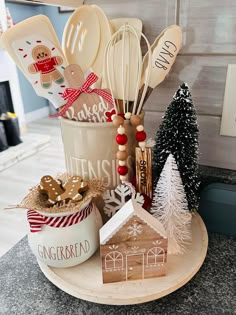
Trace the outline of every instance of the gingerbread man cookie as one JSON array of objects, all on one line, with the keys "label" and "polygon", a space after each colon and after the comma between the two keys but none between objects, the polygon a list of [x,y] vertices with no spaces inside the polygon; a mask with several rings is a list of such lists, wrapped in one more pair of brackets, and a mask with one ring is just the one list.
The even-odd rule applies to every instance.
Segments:
[{"label": "gingerbread man cookie", "polygon": [[49,205],[52,205],[56,203],[58,196],[62,194],[64,191],[62,187],[61,186],[61,181],[53,179],[51,176],[47,175],[42,177],[40,183],[39,188],[40,192],[45,193],[48,195],[48,199],[47,201]]},{"label": "gingerbread man cookie", "polygon": [[35,73],[40,72],[40,79],[42,87],[47,88],[51,87],[52,81],[53,81],[59,84],[63,83],[64,79],[61,73],[57,70],[55,66],[60,65],[63,63],[63,59],[59,56],[52,56],[51,53],[50,49],[44,45],[38,45],[33,48],[32,53],[32,55],[33,59],[37,62],[30,64],[28,68],[30,73]]},{"label": "gingerbread man cookie", "polygon": [[78,176],[73,176],[63,185],[64,191],[65,189],[64,193],[60,194],[60,196],[58,196],[57,201],[66,200],[70,200],[73,202],[77,202],[81,200],[82,200],[83,197],[82,197],[81,193],[85,192],[88,188],[88,186],[87,182],[83,182],[82,178]]}]

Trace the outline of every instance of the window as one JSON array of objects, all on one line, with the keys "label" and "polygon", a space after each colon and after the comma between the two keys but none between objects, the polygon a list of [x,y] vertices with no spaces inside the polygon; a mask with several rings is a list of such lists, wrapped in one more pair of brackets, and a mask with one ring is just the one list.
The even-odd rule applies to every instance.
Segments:
[{"label": "window", "polygon": [[113,251],[109,253],[105,256],[105,269],[122,269],[123,267],[123,256],[120,252],[116,251]]},{"label": "window", "polygon": [[165,253],[163,249],[159,247],[152,247],[147,253],[147,265],[156,265],[158,263],[163,263],[165,260]]}]

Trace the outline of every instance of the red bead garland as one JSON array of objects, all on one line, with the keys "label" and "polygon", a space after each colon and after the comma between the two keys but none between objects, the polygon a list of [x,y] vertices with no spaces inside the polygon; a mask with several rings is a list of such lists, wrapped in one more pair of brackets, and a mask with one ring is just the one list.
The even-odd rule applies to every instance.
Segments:
[{"label": "red bead garland", "polygon": [[113,117],[113,122],[114,126],[118,128],[117,131],[118,133],[116,137],[116,141],[119,146],[119,150],[117,153],[117,158],[119,161],[119,165],[117,169],[117,171],[120,176],[121,181],[123,181],[127,180],[128,168],[125,164],[126,164],[126,160],[128,155],[126,144],[128,141],[127,135],[125,134],[124,121],[124,114],[119,113]]},{"label": "red bead garland", "polygon": [[126,144],[128,139],[126,135],[124,134],[118,134],[116,137],[116,141],[119,145],[123,145]]},{"label": "red bead garland", "polygon": [[125,164],[124,166],[118,166],[118,171],[119,175],[122,175],[123,176],[127,174],[128,172],[128,168]]},{"label": "red bead garland", "polygon": [[136,140],[139,142],[145,141],[146,137],[146,133],[143,131],[138,131],[136,134]]},{"label": "red bead garland", "polygon": [[137,115],[133,115],[130,113],[122,114],[118,113],[112,117],[113,122],[114,126],[118,128],[117,131],[118,133],[116,137],[116,141],[119,146],[119,150],[117,153],[117,158],[119,162],[119,167],[118,165],[117,171],[120,176],[120,178],[122,182],[127,180],[128,168],[126,164],[126,161],[128,154],[126,145],[128,141],[128,137],[125,133],[124,123],[124,119],[126,119],[130,120],[131,125],[136,127],[136,131],[137,131],[135,136],[139,146],[142,150],[142,152],[145,148],[146,144],[145,142],[146,136],[143,125],[141,123],[141,117]]}]

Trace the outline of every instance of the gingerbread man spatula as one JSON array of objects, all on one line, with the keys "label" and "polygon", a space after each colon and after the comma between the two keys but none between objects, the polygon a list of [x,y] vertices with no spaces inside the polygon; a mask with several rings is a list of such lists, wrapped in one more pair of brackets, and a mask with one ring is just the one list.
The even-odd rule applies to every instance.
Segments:
[{"label": "gingerbread man spatula", "polygon": [[38,95],[47,98],[57,109],[66,103],[61,96],[68,85],[64,77],[64,70],[67,65],[67,62],[63,53],[58,39],[49,18],[43,15],[38,15],[25,20],[17,24],[13,27],[4,32],[1,38],[1,43],[11,56],[16,64],[30,82],[35,91]]},{"label": "gingerbread man spatula", "polygon": [[62,95],[67,102],[66,106],[61,110],[63,116],[72,120],[88,122],[105,122],[107,118],[106,113],[111,112],[114,108],[114,103],[111,95],[108,90],[94,89],[91,88],[91,85],[97,81],[98,77],[94,73],[90,73],[85,81],[84,75],[79,65],[74,64],[67,66],[64,72],[64,75],[70,87],[66,89],[65,93]]}]

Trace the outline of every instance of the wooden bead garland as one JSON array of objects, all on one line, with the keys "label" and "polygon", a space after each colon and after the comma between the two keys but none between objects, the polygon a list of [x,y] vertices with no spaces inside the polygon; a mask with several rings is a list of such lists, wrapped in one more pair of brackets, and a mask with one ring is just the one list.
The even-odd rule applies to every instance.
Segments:
[{"label": "wooden bead garland", "polygon": [[[112,118],[113,123],[116,128],[117,126],[117,132],[116,141],[118,145],[118,151],[116,155],[119,164],[117,170],[120,176],[120,180],[123,181],[127,181],[128,168],[126,164],[126,160],[128,156],[127,147],[126,145],[128,141],[128,137],[125,133],[124,122],[124,118],[118,114],[119,115],[113,115]],[[131,126],[135,126],[137,131],[135,136],[139,146],[142,150],[144,150],[146,146],[146,134],[144,130],[144,126],[141,123],[141,117],[137,115],[133,115],[129,112],[124,115],[125,119],[130,119]]]},{"label": "wooden bead garland", "polygon": [[[144,126],[141,123],[141,117],[137,115],[133,115],[131,116],[130,117],[130,122],[132,126],[135,126],[137,131],[135,136],[139,146],[142,150],[144,150],[146,146],[145,139],[146,141],[146,134],[144,130]],[[128,112],[127,114],[129,114]]]},{"label": "wooden bead garland", "polygon": [[135,126],[137,131],[135,136],[139,146],[142,150],[144,150],[146,146],[146,141],[145,143],[146,138],[146,134],[144,130],[144,126],[141,124],[141,120],[140,116],[135,115],[133,116],[132,116],[130,120],[131,124],[131,125]]},{"label": "wooden bead garland", "polygon": [[117,133],[116,140],[117,144],[119,145],[118,148],[119,149],[116,155],[119,163],[117,170],[120,176],[120,180],[122,181],[126,181],[127,180],[128,168],[126,164],[126,160],[128,156],[127,150],[127,146],[126,146],[128,139],[126,134],[125,133],[124,122],[124,118],[118,115],[113,117],[113,123],[117,129],[118,135]]},{"label": "wooden bead garland", "polygon": [[132,115],[130,118],[130,122],[132,126],[137,126],[141,124],[141,117],[137,115]]},{"label": "wooden bead garland", "polygon": [[116,155],[117,159],[123,161],[125,161],[127,159],[128,155],[126,151],[118,151]]}]

